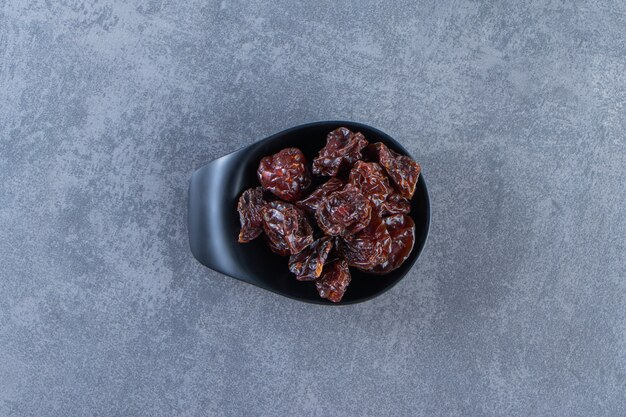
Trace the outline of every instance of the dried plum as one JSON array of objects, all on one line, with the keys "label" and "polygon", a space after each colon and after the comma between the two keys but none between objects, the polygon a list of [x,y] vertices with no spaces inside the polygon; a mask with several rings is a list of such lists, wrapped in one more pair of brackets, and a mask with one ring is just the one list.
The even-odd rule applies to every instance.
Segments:
[{"label": "dried plum", "polygon": [[247,190],[240,196],[237,207],[240,217],[241,229],[237,240],[241,243],[248,242],[256,238],[262,233],[263,211],[266,203],[263,198],[263,191],[262,187],[256,187]]},{"label": "dried plum", "polygon": [[400,194],[407,199],[411,199],[414,193],[421,169],[420,165],[411,158],[407,156],[398,154],[390,149],[381,142],[368,145],[366,152],[371,156],[375,158],[385,170],[391,179],[394,185]]},{"label": "dried plum", "polygon": [[361,132],[354,133],[345,127],[341,127],[327,134],[327,143],[320,151],[318,155],[313,161],[312,172],[317,175],[335,176],[343,169],[348,168],[358,160],[362,158],[361,151],[369,144]]},{"label": "dried plum", "polygon": [[316,219],[319,226],[325,233],[332,236],[341,234],[345,231],[351,233],[355,233],[366,227],[369,222],[372,210],[369,201],[357,188],[348,183],[342,190],[333,192],[323,198],[315,214]]},{"label": "dried plum", "polygon": [[309,196],[302,200],[296,203],[298,206],[311,213],[314,213],[317,209],[322,199],[332,192],[337,191],[343,188],[344,182],[337,178],[331,178],[325,183],[320,186],[312,192]]},{"label": "dried plum", "polygon": [[413,219],[407,215],[398,214],[384,218],[383,220],[392,239],[391,249],[386,261],[372,268],[370,272],[378,274],[385,274],[394,270],[401,266],[409,256],[413,248],[415,240],[415,225]]},{"label": "dried plum", "polygon": [[321,275],[323,267],[332,248],[333,243],[330,237],[322,237],[295,255],[291,255],[289,262],[289,268],[292,273],[295,274],[297,279],[301,281],[307,281],[316,279]]},{"label": "dried plum", "polygon": [[335,303],[340,302],[351,280],[351,276],[349,271],[348,264],[342,260],[337,260],[324,266],[321,276],[314,282],[321,298],[325,298]]},{"label": "dried plum", "polygon": [[[313,161],[312,170],[313,174],[332,178],[311,191],[313,180],[305,155],[297,148],[287,148],[261,159],[257,172],[261,187],[251,188],[242,193],[237,204],[241,226],[239,242],[248,242],[263,234],[272,252],[289,257],[289,270],[301,281],[313,281],[321,297],[336,303],[341,300],[351,280],[349,266],[374,274],[385,274],[400,267],[409,257],[415,243],[415,223],[407,214],[411,211],[411,202],[420,174],[420,166],[409,157],[396,153],[381,142],[370,144],[360,132],[354,133],[343,126],[327,134],[326,143]],[[264,198],[264,189],[275,195],[273,202]]]},{"label": "dried plum", "polygon": [[264,210],[263,217],[263,229],[271,245],[273,251],[282,255],[289,254],[296,254],[313,242],[313,230],[306,217],[303,211],[293,204],[280,201],[272,201],[267,204]]},{"label": "dried plum", "polygon": [[390,194],[393,190],[383,169],[379,164],[372,162],[357,161],[350,172],[348,182],[358,188],[370,201],[375,208],[380,208]]},{"label": "dried plum", "polygon": [[367,227],[357,234],[345,234],[338,239],[338,245],[340,254],[350,265],[362,270],[368,270],[386,261],[391,249],[392,244],[390,235],[385,224],[376,212],[372,212],[371,220]]},{"label": "dried plum", "polygon": [[381,206],[380,214],[383,217],[395,214],[406,214],[410,213],[411,208],[410,201],[403,197],[398,193],[394,192],[388,196]]},{"label": "dried plum", "polygon": [[302,151],[296,148],[286,148],[273,155],[262,158],[257,173],[260,182],[264,189],[268,190],[281,199],[292,202],[298,200],[304,193],[311,183],[311,175],[308,169],[306,159]]}]

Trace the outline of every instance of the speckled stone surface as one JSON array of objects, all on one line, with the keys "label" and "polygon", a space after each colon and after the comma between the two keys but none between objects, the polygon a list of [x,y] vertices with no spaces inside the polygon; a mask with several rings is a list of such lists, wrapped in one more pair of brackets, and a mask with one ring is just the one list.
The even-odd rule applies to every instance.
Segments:
[{"label": "speckled stone surface", "polygon": [[[350,3],[271,1],[42,1],[0,0],[0,416],[624,416],[626,409],[626,4],[622,1],[536,1],[531,4],[452,1],[425,2],[356,0]],[[434,206],[431,234],[423,255],[407,278],[389,292],[369,302],[341,309],[294,302],[213,272],[196,262],[189,251],[186,226],[187,187],[191,172],[205,162],[295,124],[328,119],[356,120],[378,127],[403,143],[422,163]]]}]

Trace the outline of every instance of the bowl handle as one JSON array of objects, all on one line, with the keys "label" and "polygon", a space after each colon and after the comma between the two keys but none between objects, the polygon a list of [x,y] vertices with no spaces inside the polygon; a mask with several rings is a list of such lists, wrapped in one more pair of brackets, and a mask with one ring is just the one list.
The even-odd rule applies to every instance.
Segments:
[{"label": "bowl handle", "polygon": [[240,179],[236,178],[238,170],[237,158],[232,158],[231,154],[213,161],[196,170],[192,175],[189,186],[188,215],[188,230],[191,252],[197,260],[209,268],[236,278],[246,280],[245,276],[238,265],[236,250],[233,245],[237,245],[238,224],[236,206],[237,198],[235,185]]}]

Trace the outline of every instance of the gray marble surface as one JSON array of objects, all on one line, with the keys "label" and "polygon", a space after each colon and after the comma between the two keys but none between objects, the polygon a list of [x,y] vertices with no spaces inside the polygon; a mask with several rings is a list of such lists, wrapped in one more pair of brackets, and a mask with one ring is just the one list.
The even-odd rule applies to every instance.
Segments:
[{"label": "gray marble surface", "polygon": [[[622,1],[550,1],[520,2],[414,1],[292,2],[66,0],[62,1],[0,0],[0,416],[626,416],[626,4]],[[349,119],[377,126],[402,142],[422,163],[431,193],[433,220],[428,245],[410,275],[391,291],[369,302],[344,308],[330,308],[291,301],[208,270],[194,260],[187,245],[186,202],[189,175],[203,163],[293,125],[325,119]]]}]

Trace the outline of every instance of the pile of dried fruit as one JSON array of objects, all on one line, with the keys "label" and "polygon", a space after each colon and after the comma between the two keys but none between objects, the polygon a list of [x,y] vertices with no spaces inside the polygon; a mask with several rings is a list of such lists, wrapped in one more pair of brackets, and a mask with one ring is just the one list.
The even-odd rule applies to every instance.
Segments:
[{"label": "pile of dried fruit", "polygon": [[[380,142],[369,144],[363,135],[341,127],[327,134],[327,142],[313,161],[311,172],[302,152],[296,148],[286,148],[273,155],[262,158],[257,173],[261,186],[244,191],[238,203],[241,226],[239,242],[248,242],[263,234],[271,250],[280,255],[289,256],[289,270],[301,281],[314,281],[320,296],[334,302],[341,300],[351,280],[349,266],[373,274],[385,274],[399,267],[408,257],[413,247],[415,225],[410,216],[410,200],[414,194],[421,167],[410,158],[396,153]],[[312,174],[331,178],[309,193],[312,182]],[[272,193],[265,196],[264,191]]]}]

